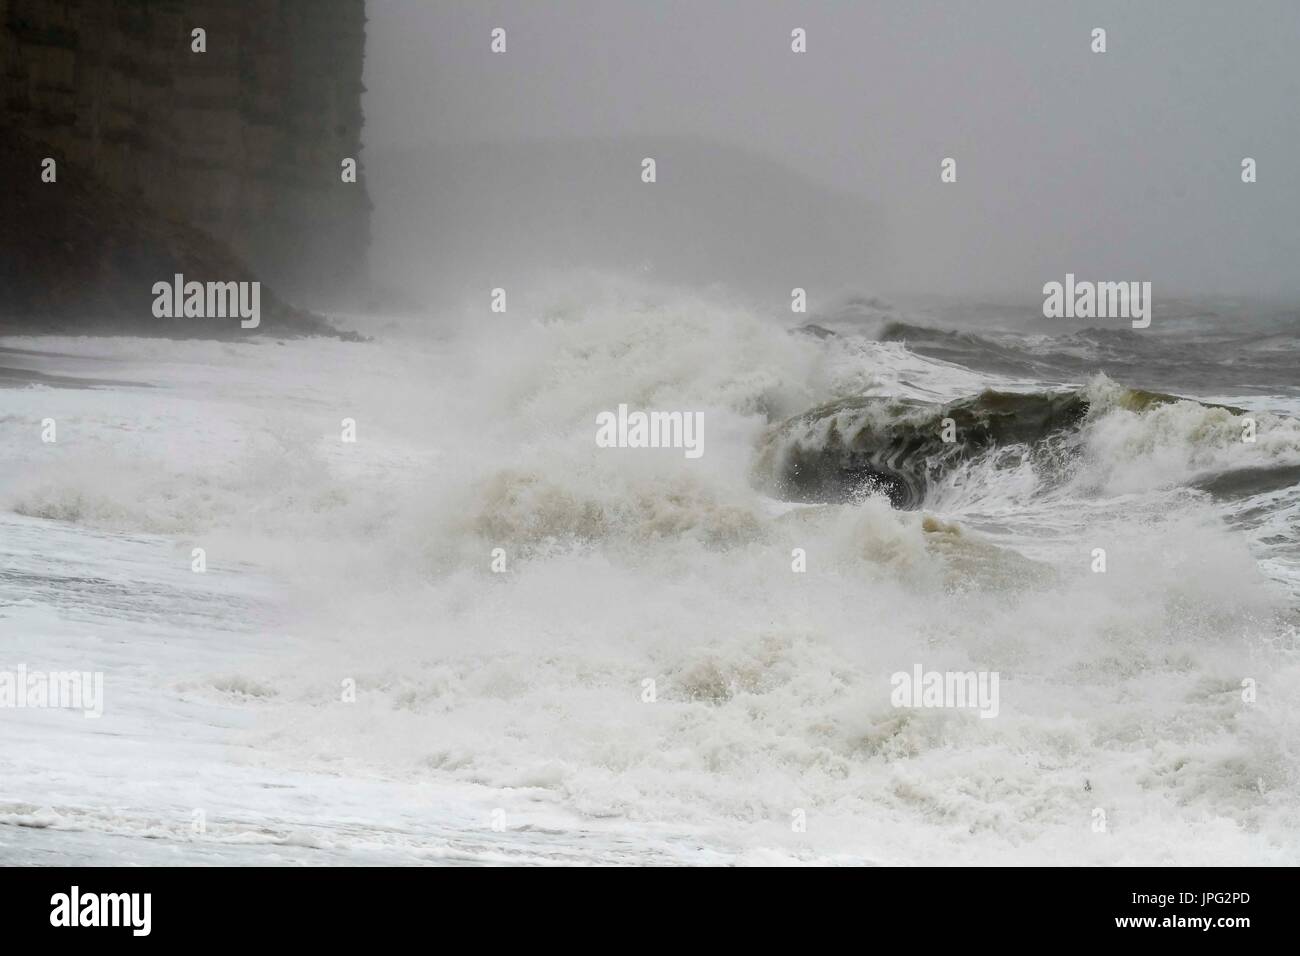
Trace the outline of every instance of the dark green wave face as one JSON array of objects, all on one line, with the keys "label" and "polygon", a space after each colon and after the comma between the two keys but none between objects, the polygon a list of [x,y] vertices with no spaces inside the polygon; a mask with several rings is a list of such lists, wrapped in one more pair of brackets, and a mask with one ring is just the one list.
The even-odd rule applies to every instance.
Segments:
[{"label": "dark green wave face", "polygon": [[[1076,432],[1088,413],[1089,402],[1081,390],[1028,393],[990,391],[944,404],[887,398],[857,397],[822,405],[785,422],[770,437],[759,461],[776,494],[787,500],[810,502],[841,501],[864,493],[884,492],[896,508],[913,509],[921,506],[928,487],[954,467],[996,448],[1023,446],[1026,455],[1035,454],[1049,440]],[[1129,391],[1125,405],[1136,411],[1178,398],[1151,392]],[[951,441],[944,441],[947,419]]]},{"label": "dark green wave face", "polygon": [[[769,437],[758,464],[771,492],[786,500],[805,502],[840,502],[867,493],[885,493],[895,508],[914,509],[922,505],[928,488],[956,466],[996,449],[1019,449],[1023,455],[1054,461],[1070,454],[1069,438],[1076,433],[1089,413],[1090,403],[1082,389],[1021,393],[989,390],[944,404],[885,397],[854,397],[819,406],[784,422]],[[1126,389],[1120,405],[1133,412],[1184,399],[1164,393]],[[1210,403],[1198,403],[1243,415],[1244,410]]]},{"label": "dark green wave face", "polygon": [[1235,470],[1211,475],[1195,482],[1192,487],[1208,493],[1221,500],[1241,499],[1289,488],[1300,484],[1300,464],[1280,464]]}]

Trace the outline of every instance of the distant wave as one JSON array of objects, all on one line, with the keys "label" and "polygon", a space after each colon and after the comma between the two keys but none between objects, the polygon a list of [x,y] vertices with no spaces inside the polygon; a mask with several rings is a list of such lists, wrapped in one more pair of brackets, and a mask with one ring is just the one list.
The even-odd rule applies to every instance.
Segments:
[{"label": "distant wave", "polygon": [[1101,370],[1112,376],[1171,391],[1214,388],[1238,393],[1300,389],[1300,369],[1293,357],[1300,344],[1300,319],[1293,329],[1223,325],[1210,327],[1171,323],[1167,328],[1141,332],[1128,328],[1087,327],[1059,333],[951,330],[890,318],[882,323],[873,338],[882,342],[899,343],[918,354],[985,372],[1042,380],[1078,382]]}]

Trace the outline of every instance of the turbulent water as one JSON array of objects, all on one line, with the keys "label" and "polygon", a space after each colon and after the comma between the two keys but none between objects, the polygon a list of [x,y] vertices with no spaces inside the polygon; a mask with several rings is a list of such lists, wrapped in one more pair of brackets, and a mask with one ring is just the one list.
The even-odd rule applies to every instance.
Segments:
[{"label": "turbulent water", "polygon": [[[132,339],[4,338],[0,364],[44,375],[31,387],[0,389],[0,665],[104,671],[106,708],[98,721],[65,711],[0,711],[0,844],[0,858],[29,861],[429,862],[1299,863],[1300,675],[1300,319],[1195,308],[1161,316],[1145,331],[979,320],[858,300],[803,327],[714,299],[588,279],[512,302],[510,314],[461,317],[430,337],[412,323],[360,319],[373,342],[294,341],[236,345]],[[703,412],[705,453],[596,447],[595,415],[619,407]],[[890,674],[914,669],[999,672],[1000,713],[893,707]],[[93,388],[62,388],[58,377],[99,380]],[[207,573],[190,570],[195,547],[206,550]],[[40,441],[45,418],[56,420],[57,442]],[[343,419],[356,421],[356,442],[341,441]]]}]

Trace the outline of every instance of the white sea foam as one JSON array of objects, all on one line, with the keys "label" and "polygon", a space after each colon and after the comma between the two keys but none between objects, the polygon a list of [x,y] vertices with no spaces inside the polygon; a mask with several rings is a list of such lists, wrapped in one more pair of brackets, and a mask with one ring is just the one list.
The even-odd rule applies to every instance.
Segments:
[{"label": "white sea foam", "polygon": [[[7,391],[0,423],[0,506],[77,534],[156,532],[185,567],[191,543],[269,578],[275,614],[259,651],[158,674],[153,693],[194,695],[245,715],[237,735],[263,774],[313,775],[314,815],[349,814],[358,780],[378,781],[365,797],[410,824],[409,787],[436,784],[555,826],[599,830],[589,858],[604,859],[620,839],[649,846],[673,833],[735,861],[808,858],[889,862],[1295,863],[1297,704],[1284,690],[1300,676],[1296,655],[1270,642],[1295,607],[1213,500],[1182,487],[1191,477],[1247,454],[1284,458],[1295,451],[1293,426],[1278,419],[1251,452],[1230,444],[1234,416],[1186,404],[1139,412],[1106,407],[1103,383],[1070,481],[1046,497],[1028,467],[988,468],[936,490],[923,512],[896,512],[881,498],[793,508],[772,503],[753,484],[755,454],[770,425],[828,400],[867,392],[941,401],[978,391],[990,378],[913,355],[900,345],[791,335],[783,324],[710,299],[590,281],[574,289],[512,296],[509,316],[473,316],[434,339],[409,334],[367,345],[306,341],[248,346],[130,340],[6,340],[6,344],[115,358],[122,374],[157,389]],[[708,455],[593,447],[593,414],[619,405],[702,410],[710,425]],[[929,669],[1001,673],[999,717],[890,706],[890,675],[919,663]],[[35,423],[50,415],[62,423],[58,445],[41,445]],[[338,441],[342,417],[357,419],[357,444]],[[356,680],[356,704],[339,703],[340,681]],[[1241,680],[1259,680],[1258,702],[1242,702]],[[507,573],[491,572],[492,548],[505,549]],[[807,811],[807,834],[790,831],[793,810]],[[1106,808],[1110,831],[1093,832],[1094,808]],[[1106,548],[1108,571],[1091,572],[1094,548]],[[302,809],[280,800],[280,828]],[[793,549],[806,552],[807,572],[791,571]],[[28,631],[41,629],[36,608],[23,611]]]}]

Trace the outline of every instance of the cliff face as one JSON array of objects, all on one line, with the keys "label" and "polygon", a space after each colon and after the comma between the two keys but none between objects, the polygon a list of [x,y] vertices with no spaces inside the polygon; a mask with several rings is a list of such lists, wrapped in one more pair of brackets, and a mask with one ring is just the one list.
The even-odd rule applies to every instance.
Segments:
[{"label": "cliff face", "polygon": [[[88,226],[112,231],[122,224],[102,221],[130,208],[151,233],[170,230],[186,233],[175,248],[204,242],[185,231],[196,230],[246,264],[252,275],[303,301],[319,302],[358,285],[365,278],[370,205],[363,181],[342,183],[340,162],[359,158],[365,0],[0,0],[0,132],[20,177],[4,186],[23,194],[7,203],[6,215],[39,216],[42,203],[58,204],[65,185],[94,185],[78,199]],[[58,184],[42,183],[35,151],[58,159]],[[192,51],[192,30],[206,30],[206,52]],[[97,209],[95,195],[112,195],[109,207]]]}]

